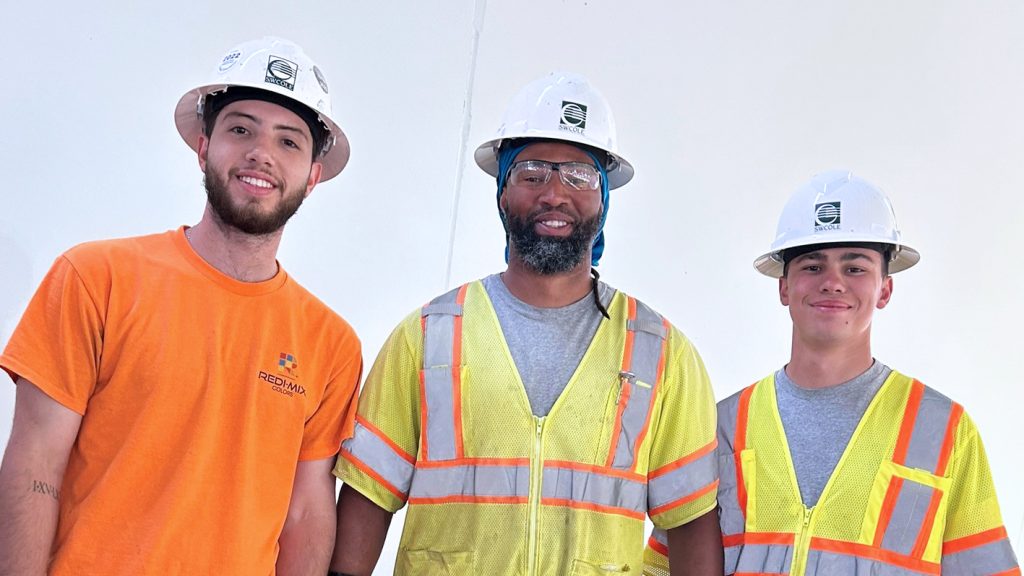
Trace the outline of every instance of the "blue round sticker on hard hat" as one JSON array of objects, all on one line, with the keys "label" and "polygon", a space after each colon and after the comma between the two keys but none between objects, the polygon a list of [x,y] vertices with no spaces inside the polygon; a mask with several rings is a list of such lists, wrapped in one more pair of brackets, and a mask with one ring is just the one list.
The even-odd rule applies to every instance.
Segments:
[{"label": "blue round sticker on hard hat", "polygon": [[224,56],[217,70],[222,73],[230,69],[240,58],[241,52],[236,50],[231,52]]}]

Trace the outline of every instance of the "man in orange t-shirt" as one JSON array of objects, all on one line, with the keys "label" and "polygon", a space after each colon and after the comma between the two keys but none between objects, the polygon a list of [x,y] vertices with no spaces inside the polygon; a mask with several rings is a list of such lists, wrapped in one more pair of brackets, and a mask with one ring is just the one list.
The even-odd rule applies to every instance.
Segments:
[{"label": "man in orange t-shirt", "polygon": [[59,257],[42,283],[0,359],[0,366],[17,382],[14,424],[0,471],[0,574],[325,574],[334,541],[335,520],[333,463],[342,440],[351,436],[361,364],[360,343],[349,325],[279,268],[275,257],[285,223],[318,183],[339,174],[349,157],[349,143],[331,115],[328,87],[322,73],[298,46],[280,39],[266,38],[234,47],[219,63],[212,82],[188,92],[179,103],[174,117],[181,136],[197,153],[209,202],[198,224],[159,234],[79,245]]}]

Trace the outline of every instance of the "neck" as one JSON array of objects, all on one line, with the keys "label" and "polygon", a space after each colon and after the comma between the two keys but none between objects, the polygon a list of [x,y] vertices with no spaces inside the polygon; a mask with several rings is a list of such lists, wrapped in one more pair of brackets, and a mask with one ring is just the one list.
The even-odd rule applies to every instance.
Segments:
[{"label": "neck", "polygon": [[502,280],[510,292],[518,299],[533,306],[543,308],[554,308],[563,307],[578,301],[587,295],[593,289],[589,266],[584,263],[589,262],[589,252],[583,261],[568,272],[549,275],[542,275],[527,267],[512,254],[507,269],[502,275]]},{"label": "neck", "polygon": [[283,228],[266,235],[250,235],[224,224],[213,212],[208,204],[199,223],[188,230],[188,239],[195,252],[212,266],[229,277],[245,282],[258,282],[268,280],[277,274],[278,270],[276,255],[281,238]]},{"label": "neck", "polygon": [[870,339],[866,338],[855,345],[810,345],[799,340],[794,332],[790,363],[785,368],[787,374],[792,381],[802,388],[817,389],[835,386],[851,380],[863,373],[871,367],[873,360],[870,349]]}]

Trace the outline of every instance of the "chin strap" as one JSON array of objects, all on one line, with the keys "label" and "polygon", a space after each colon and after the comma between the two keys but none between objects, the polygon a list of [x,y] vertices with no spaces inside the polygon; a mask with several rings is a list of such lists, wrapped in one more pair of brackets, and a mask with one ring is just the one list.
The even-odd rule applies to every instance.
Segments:
[{"label": "chin strap", "polygon": [[606,319],[610,319],[610,315],[604,305],[602,304],[599,292],[599,280],[600,276],[597,270],[593,267],[591,268],[592,282],[592,292],[594,296],[594,301],[597,308]]}]

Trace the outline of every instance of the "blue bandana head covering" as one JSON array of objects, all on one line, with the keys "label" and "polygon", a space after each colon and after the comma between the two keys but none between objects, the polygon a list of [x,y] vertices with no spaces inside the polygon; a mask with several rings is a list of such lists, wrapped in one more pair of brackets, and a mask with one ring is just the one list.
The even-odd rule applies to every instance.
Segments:
[{"label": "blue bandana head covering", "polygon": [[[508,227],[505,214],[501,209],[500,200],[504,188],[512,165],[515,159],[526,147],[539,141],[537,140],[527,140],[499,149],[498,158],[497,197],[498,210],[506,233],[505,262],[509,261],[509,249],[507,235]],[[607,171],[603,162],[587,149],[580,147],[593,161],[599,170],[601,177],[601,188],[602,210],[598,231],[592,246],[592,254],[591,263],[593,267],[598,265],[603,253],[605,242],[603,229],[609,208],[609,189]]]}]

